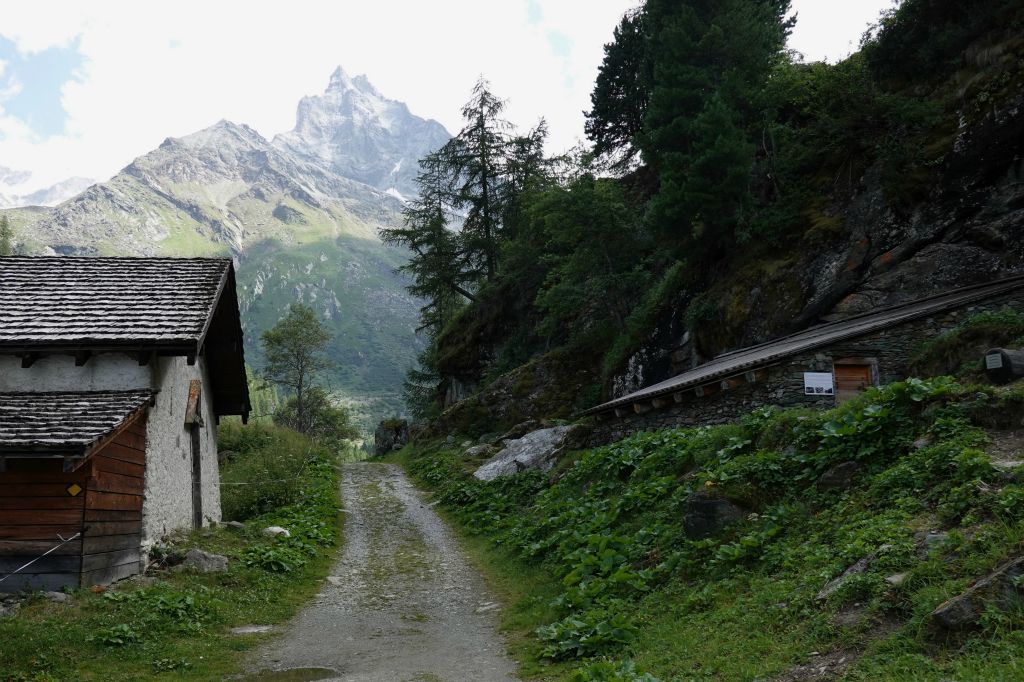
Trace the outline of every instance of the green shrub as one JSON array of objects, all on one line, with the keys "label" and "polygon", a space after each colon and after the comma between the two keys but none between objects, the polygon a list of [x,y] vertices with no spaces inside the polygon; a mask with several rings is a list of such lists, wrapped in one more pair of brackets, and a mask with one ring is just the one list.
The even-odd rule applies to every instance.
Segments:
[{"label": "green shrub", "polygon": [[304,482],[312,463],[329,456],[324,447],[315,445],[307,438],[291,430],[264,423],[254,423],[244,426],[239,423],[225,421],[218,429],[218,445],[222,453],[229,452],[229,457],[221,469],[221,501],[224,518],[234,520],[245,520],[297,502],[301,499]]}]

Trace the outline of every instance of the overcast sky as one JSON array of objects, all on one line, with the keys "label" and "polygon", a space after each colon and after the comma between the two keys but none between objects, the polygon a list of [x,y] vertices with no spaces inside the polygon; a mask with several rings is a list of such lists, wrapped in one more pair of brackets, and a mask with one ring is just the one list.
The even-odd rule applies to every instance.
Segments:
[{"label": "overcast sky", "polygon": [[[364,73],[385,96],[406,102],[416,115],[437,119],[452,131],[459,126],[458,111],[478,75],[485,74],[498,94],[509,99],[509,118],[525,128],[544,115],[549,122],[552,149],[566,149],[582,136],[583,111],[606,43],[623,12],[637,4],[637,0],[408,0],[246,2],[178,0],[174,3],[35,0],[0,4],[0,166],[33,172],[21,189],[31,190],[74,175],[103,180],[169,136],[183,136],[224,118],[251,125],[268,138],[292,127],[299,97],[321,92],[338,64],[351,74]],[[793,0],[799,20],[789,45],[811,60],[841,58],[855,49],[862,33],[893,0]]]}]

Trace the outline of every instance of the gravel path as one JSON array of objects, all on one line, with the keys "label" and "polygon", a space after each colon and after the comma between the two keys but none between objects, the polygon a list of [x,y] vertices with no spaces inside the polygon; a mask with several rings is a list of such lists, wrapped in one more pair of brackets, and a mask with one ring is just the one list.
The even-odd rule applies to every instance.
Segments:
[{"label": "gravel path", "polygon": [[[323,676],[302,677],[353,682],[508,682],[515,679],[515,665],[504,653],[504,643],[496,631],[497,604],[489,597],[481,576],[466,563],[450,531],[436,513],[427,505],[397,465],[363,462],[342,466],[342,497],[346,509],[345,544],[339,560],[319,594],[287,628],[285,634],[257,652],[249,666],[253,670],[274,671],[302,668],[327,668]],[[263,674],[250,679],[285,679],[285,675]]]}]

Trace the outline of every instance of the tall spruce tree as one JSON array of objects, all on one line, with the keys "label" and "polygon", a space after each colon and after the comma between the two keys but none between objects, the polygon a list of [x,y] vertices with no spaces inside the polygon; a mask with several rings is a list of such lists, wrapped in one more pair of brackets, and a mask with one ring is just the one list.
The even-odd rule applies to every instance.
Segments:
[{"label": "tall spruce tree", "polygon": [[462,130],[438,152],[441,163],[446,165],[451,179],[450,203],[454,209],[466,213],[460,232],[466,262],[488,281],[493,281],[497,273],[498,261],[498,241],[501,225],[502,207],[506,196],[504,165],[509,139],[510,124],[501,117],[506,103],[493,94],[487,81],[481,77],[474,86],[471,98],[463,107],[461,112],[466,123]]}]

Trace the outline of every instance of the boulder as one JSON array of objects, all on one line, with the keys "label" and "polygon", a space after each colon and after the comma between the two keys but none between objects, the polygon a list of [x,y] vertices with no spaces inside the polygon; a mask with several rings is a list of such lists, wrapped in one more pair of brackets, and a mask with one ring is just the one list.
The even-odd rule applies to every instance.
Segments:
[{"label": "boulder", "polygon": [[685,535],[690,539],[696,540],[718,536],[729,526],[745,517],[746,513],[743,509],[726,499],[701,491],[697,491],[688,496],[684,504],[683,526]]},{"label": "boulder", "polygon": [[506,440],[505,447],[475,471],[475,477],[481,480],[492,480],[500,476],[516,474],[521,471],[530,470],[549,471],[566,447],[571,435],[576,427],[570,425],[547,428],[530,432],[519,438]]},{"label": "boulder", "polygon": [[1019,609],[1024,597],[1024,585],[1017,585],[1024,575],[1024,557],[1019,557],[1005,563],[963,593],[939,605],[931,614],[934,621],[945,629],[952,630],[961,630],[975,626],[986,609],[990,605],[1002,611],[1011,611]]},{"label": "boulder", "polygon": [[191,549],[186,553],[184,561],[179,565],[183,568],[192,568],[199,572],[204,573],[226,571],[228,567],[228,558],[222,555],[210,553],[197,549]]},{"label": "boulder", "polygon": [[537,430],[541,424],[535,419],[530,419],[517,424],[504,433],[497,437],[496,442],[504,440],[510,440],[519,439],[533,431]]},{"label": "boulder", "polygon": [[815,596],[815,600],[821,601],[826,599],[836,592],[847,578],[853,575],[864,573],[879,556],[888,550],[892,548],[892,545],[884,544],[875,551],[863,557],[849,567],[840,575],[827,583]]},{"label": "boulder", "polygon": [[278,526],[272,526],[263,529],[262,534],[269,536],[277,536],[290,537],[290,531],[282,527]]},{"label": "boulder", "polygon": [[496,449],[494,446],[486,444],[482,444],[467,448],[462,455],[466,459],[476,459],[493,455]]},{"label": "boulder", "polygon": [[393,451],[401,449],[409,440],[409,424],[407,420],[401,419],[387,419],[380,422],[374,432],[374,453],[378,456],[383,456]]},{"label": "boulder", "polygon": [[67,602],[71,599],[70,595],[63,592],[55,591],[47,591],[43,592],[43,596],[47,599],[53,602],[58,603],[63,603]]},{"label": "boulder", "polygon": [[243,531],[245,528],[245,524],[237,521],[229,521],[221,523],[223,526],[232,530],[239,531]]},{"label": "boulder", "polygon": [[828,490],[848,490],[852,485],[853,478],[860,468],[859,463],[852,461],[847,461],[835,465],[823,473],[819,478],[817,482],[818,489],[823,491]]}]

